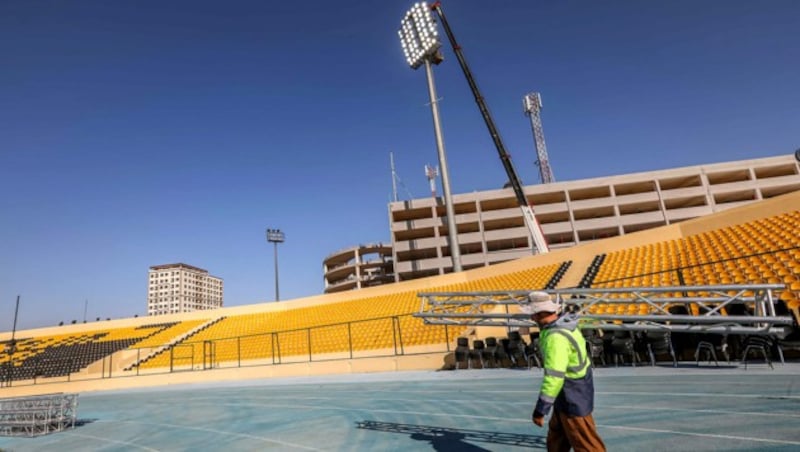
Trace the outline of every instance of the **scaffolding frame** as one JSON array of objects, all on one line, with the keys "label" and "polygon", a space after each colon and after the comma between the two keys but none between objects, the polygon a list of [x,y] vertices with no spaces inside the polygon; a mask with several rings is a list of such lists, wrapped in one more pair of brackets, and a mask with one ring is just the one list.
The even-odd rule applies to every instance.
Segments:
[{"label": "scaffolding frame", "polygon": [[9,398],[0,398],[0,436],[12,436],[33,437],[61,431],[67,428],[74,428],[77,416],[78,402],[78,393],[55,393],[36,396]]},{"label": "scaffolding frame", "polygon": [[[547,290],[562,307],[562,311],[574,312],[582,317],[581,328],[635,331],[662,331],[698,333],[765,335],[783,338],[790,332],[794,319],[789,315],[777,315],[775,307],[778,300],[774,292],[786,289],[783,284],[749,284],[745,285],[720,285],[620,288],[583,288]],[[530,316],[518,311],[519,305],[527,301],[528,290],[483,292],[425,292],[417,294],[421,301],[420,312],[413,314],[428,324],[443,325],[536,327]],[[651,309],[649,314],[591,314],[590,309],[600,303],[618,305],[630,305],[647,304]],[[675,306],[683,306],[688,314],[673,314],[669,309]],[[702,312],[698,315],[690,315],[692,304]],[[724,314],[729,309],[745,313],[732,315]]]}]

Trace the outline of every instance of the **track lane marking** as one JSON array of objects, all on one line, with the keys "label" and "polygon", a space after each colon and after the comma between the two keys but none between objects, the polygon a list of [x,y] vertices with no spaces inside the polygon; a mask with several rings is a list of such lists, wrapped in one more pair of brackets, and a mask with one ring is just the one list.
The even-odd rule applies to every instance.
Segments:
[{"label": "track lane marking", "polygon": [[[445,413],[437,413],[399,410],[332,407],[314,405],[282,404],[240,403],[231,403],[215,404],[215,405],[236,406],[256,406],[274,408],[343,411],[360,411],[372,413],[401,414],[420,416],[425,416],[455,418],[464,418],[502,421],[508,423],[520,423],[529,424],[531,420],[491,416]],[[638,431],[710,438],[769,443],[776,444],[796,445],[800,446],[800,441],[780,440],[774,439],[715,434],[684,432],[661,429],[652,429],[640,427],[633,427],[604,424],[597,424],[598,427],[610,429]]]}]

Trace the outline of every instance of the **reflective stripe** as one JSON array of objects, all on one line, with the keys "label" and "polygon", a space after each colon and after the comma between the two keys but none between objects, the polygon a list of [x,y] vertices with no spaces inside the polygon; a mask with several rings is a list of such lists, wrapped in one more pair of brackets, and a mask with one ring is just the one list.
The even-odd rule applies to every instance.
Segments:
[{"label": "reflective stripe", "polygon": [[540,393],[539,397],[539,401],[540,400],[547,403],[552,403],[554,402],[556,398],[554,397],[548,396]]},{"label": "reflective stripe", "polygon": [[567,373],[559,371],[547,368],[545,368],[544,371],[544,375],[547,376],[551,376],[559,378],[563,378],[567,375],[565,374]]},{"label": "reflective stripe", "polygon": [[557,328],[552,328],[548,330],[553,333],[556,333],[568,339],[571,344],[578,354],[579,362],[578,366],[567,367],[567,372],[573,372],[577,373],[584,369],[587,363],[588,357],[584,355],[583,351],[582,351],[577,342],[568,331],[563,329]]}]

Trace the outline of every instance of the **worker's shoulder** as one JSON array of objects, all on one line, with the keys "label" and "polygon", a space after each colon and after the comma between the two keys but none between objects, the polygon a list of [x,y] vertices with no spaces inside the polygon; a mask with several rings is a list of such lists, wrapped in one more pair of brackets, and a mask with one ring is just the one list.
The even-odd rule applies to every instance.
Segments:
[{"label": "worker's shoulder", "polygon": [[563,343],[567,344],[571,343],[569,336],[571,335],[569,330],[564,329],[560,328],[550,328],[542,332],[542,340],[548,344]]}]

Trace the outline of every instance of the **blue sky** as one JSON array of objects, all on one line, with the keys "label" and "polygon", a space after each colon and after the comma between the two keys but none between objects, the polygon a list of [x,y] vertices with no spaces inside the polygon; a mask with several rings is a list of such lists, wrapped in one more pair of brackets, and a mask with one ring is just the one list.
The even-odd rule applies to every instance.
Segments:
[{"label": "blue sky", "polygon": [[[88,299],[88,319],[144,315],[148,266],[184,261],[224,278],[226,306],[269,301],[274,297],[272,249],[263,236],[266,227],[282,228],[287,240],[279,249],[282,300],[322,293],[322,259],[331,252],[363,242],[390,241],[387,208],[391,195],[389,152],[394,152],[398,174],[414,198],[429,195],[423,165],[437,163],[424,72],[407,68],[395,32],[411,2],[117,1],[43,1],[5,0],[0,7],[0,330],[11,330],[15,297],[22,295],[19,328],[46,326],[81,318]],[[800,3],[793,1],[504,1],[450,0],[442,4],[524,183],[538,181],[531,129],[520,107],[524,93],[542,92],[544,131],[557,181],[790,153],[800,146]],[[435,68],[452,187],[455,193],[501,187],[506,177],[453,53],[446,44],[444,63]]]}]

